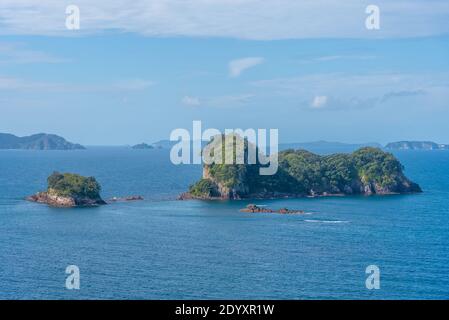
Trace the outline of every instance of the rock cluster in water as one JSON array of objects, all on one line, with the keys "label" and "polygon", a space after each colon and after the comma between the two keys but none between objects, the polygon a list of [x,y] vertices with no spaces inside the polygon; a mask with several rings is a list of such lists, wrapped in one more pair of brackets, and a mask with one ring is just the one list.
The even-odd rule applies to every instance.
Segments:
[{"label": "rock cluster in water", "polygon": [[282,208],[278,210],[275,210],[264,207],[260,207],[254,204],[250,204],[245,207],[246,208],[240,209],[241,212],[250,213],[269,213],[290,214],[303,214],[306,213],[302,210],[291,210],[286,208]]}]

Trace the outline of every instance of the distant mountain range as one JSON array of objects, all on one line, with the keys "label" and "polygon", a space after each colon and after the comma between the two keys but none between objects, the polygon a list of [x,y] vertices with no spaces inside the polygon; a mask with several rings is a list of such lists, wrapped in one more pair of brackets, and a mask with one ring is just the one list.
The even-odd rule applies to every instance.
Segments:
[{"label": "distant mountain range", "polygon": [[396,142],[388,143],[385,148],[391,150],[449,150],[449,145],[447,144],[439,144],[434,142],[428,141],[398,141],[400,142]]},{"label": "distant mountain range", "polygon": [[[385,147],[378,143],[374,142],[351,144],[353,143],[346,143],[327,141],[320,140],[322,141],[306,142],[280,143],[279,150],[281,151],[289,149],[304,149],[318,154],[339,153],[337,152],[345,153],[349,153],[364,147],[373,147],[390,150],[449,150],[449,144],[439,144],[434,142],[424,141],[404,141],[388,143]],[[160,148],[170,148],[177,143],[177,141],[163,140],[151,144]],[[202,144],[202,148],[208,143],[204,140]]]},{"label": "distant mountain range", "polygon": [[29,136],[20,137],[10,134],[4,133],[0,133],[0,149],[16,149],[39,150],[76,150],[85,149],[85,147],[79,144],[75,144],[70,142],[59,136],[51,134],[40,133]]},{"label": "distant mountain range", "polygon": [[[373,142],[356,144],[326,141],[305,142],[283,143],[279,144],[279,151],[290,149],[302,149],[319,154],[338,153],[346,153],[353,152],[363,147],[373,147],[390,150],[449,150],[449,144],[440,144],[429,141],[401,141],[388,143],[385,147],[378,143]],[[79,144],[72,143],[60,136],[52,134],[41,133],[28,136],[20,137],[6,133],[0,133],[0,149],[16,149],[39,150],[76,150],[85,149],[85,147]],[[161,140],[150,144],[143,143],[132,146],[133,149],[169,149],[179,141]],[[208,142],[202,141],[200,146],[204,147]],[[192,141],[189,143],[192,145]]]}]

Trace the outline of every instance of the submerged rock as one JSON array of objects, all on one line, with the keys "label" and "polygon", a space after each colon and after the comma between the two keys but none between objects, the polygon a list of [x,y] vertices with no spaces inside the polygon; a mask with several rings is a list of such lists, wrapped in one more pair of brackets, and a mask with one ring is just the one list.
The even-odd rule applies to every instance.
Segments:
[{"label": "submerged rock", "polygon": [[108,200],[111,202],[118,202],[135,201],[141,201],[145,199],[142,196],[138,195],[133,195],[135,196],[121,197],[114,197]]}]

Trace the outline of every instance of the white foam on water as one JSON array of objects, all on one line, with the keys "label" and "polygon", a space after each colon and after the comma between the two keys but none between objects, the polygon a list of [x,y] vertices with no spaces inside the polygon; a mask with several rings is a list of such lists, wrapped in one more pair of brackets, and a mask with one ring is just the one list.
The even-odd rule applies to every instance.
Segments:
[{"label": "white foam on water", "polygon": [[334,224],[345,223],[349,223],[349,221],[335,220],[303,220],[306,222],[313,223],[317,223]]}]

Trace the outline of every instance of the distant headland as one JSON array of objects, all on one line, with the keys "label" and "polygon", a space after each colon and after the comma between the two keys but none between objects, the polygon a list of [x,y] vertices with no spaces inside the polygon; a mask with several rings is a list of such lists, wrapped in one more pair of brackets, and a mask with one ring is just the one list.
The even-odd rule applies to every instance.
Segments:
[{"label": "distant headland", "polygon": [[[422,192],[419,185],[409,180],[403,173],[403,165],[390,153],[385,152],[378,148],[364,147],[350,154],[345,153],[322,156],[303,150],[289,149],[278,153],[279,168],[276,174],[271,176],[259,175],[260,164],[223,164],[204,164],[203,169],[203,177],[189,188],[188,192],[181,195],[179,199],[254,199],[341,195],[380,195]],[[245,149],[252,146],[245,142]],[[219,150],[223,147],[219,148],[213,150]]]},{"label": "distant headland", "polygon": [[449,150],[449,144],[439,144],[434,142],[428,141],[398,141],[400,142],[396,142],[388,143],[385,148],[385,149],[392,150]]},{"label": "distant headland", "polygon": [[149,145],[145,143],[140,143],[142,144],[139,144],[132,146],[132,149],[141,149],[139,150],[148,149],[154,149],[154,146],[153,145]]},{"label": "distant headland", "polygon": [[0,149],[15,149],[38,150],[81,150],[86,148],[79,144],[72,143],[57,135],[52,134],[48,134],[42,133],[29,136],[20,137],[10,134],[4,133],[0,133]]}]

